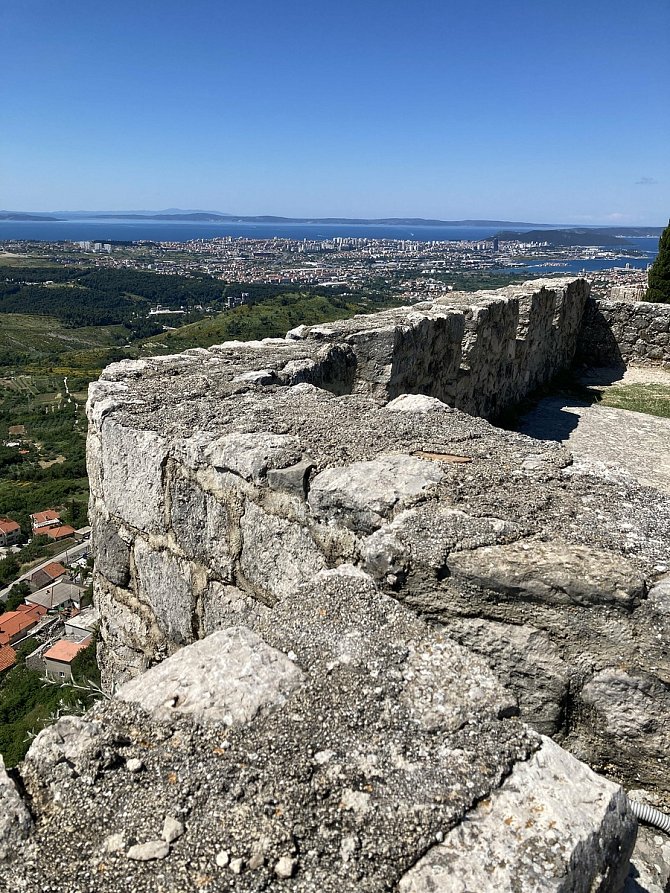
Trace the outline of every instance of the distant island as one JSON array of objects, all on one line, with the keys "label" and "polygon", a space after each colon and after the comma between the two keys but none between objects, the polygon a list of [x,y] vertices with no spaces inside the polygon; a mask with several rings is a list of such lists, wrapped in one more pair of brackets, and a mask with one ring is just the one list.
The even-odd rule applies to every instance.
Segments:
[{"label": "distant island", "polygon": [[660,236],[664,227],[581,226],[497,220],[472,219],[450,220],[410,217],[368,218],[326,217],[289,217],[270,215],[241,215],[199,210],[170,209],[163,211],[134,211],[112,212],[102,211],[42,212],[0,211],[0,221],[14,222],[117,221],[148,221],[182,223],[261,224],[277,225],[427,227],[465,227],[499,229],[495,237],[502,241],[546,242],[555,247],[582,246],[624,246],[627,238]]},{"label": "distant island", "polygon": [[0,212],[0,221],[29,221],[42,222],[57,221],[63,219],[50,215],[45,215],[20,212]]},{"label": "distant island", "polygon": [[495,237],[502,241],[546,242],[555,247],[589,246],[608,247],[626,247],[627,239],[661,235],[662,227],[580,227],[576,228],[536,229],[527,231],[515,230],[506,230],[498,232]]}]

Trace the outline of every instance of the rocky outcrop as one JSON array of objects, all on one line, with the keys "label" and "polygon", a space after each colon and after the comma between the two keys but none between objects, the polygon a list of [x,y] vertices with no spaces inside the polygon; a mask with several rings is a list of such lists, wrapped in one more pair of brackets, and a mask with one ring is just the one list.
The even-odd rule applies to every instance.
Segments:
[{"label": "rocky outcrop", "polygon": [[0,878],[2,874],[2,861],[8,859],[16,850],[20,849],[23,840],[28,834],[32,825],[32,821],[29,810],[20,795],[13,781],[7,773],[3,759],[0,754]]},{"label": "rocky outcrop", "polygon": [[481,660],[386,595],[360,570],[342,564],[287,594],[253,632],[244,626],[227,629],[181,649],[82,718],[63,718],[36,738],[21,769],[36,821],[30,838],[10,853],[0,877],[11,877],[13,889],[67,893],[84,890],[100,893],[205,890],[290,890],[302,893],[477,890],[481,893],[620,890],[635,835],[635,822],[622,790],[519,722],[513,698]]}]

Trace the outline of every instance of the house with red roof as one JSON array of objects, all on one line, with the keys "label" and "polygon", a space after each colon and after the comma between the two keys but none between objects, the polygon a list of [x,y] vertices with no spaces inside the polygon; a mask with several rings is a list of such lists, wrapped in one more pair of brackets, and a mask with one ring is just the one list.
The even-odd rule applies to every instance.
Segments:
[{"label": "house with red roof", "polygon": [[65,524],[40,531],[40,533],[45,533],[48,538],[54,541],[58,541],[75,536],[75,530],[70,526]]},{"label": "house with red roof", "polygon": [[57,580],[62,578],[67,574],[67,570],[64,566],[57,562],[52,562],[35,571],[30,578],[30,584],[33,590],[39,589],[53,583]]},{"label": "house with red roof", "polygon": [[42,655],[46,674],[53,678],[61,680],[72,678],[72,663],[78,654],[90,644],[91,635],[79,642],[62,639],[57,642]]},{"label": "house with red roof", "polygon": [[29,630],[36,626],[39,621],[47,612],[46,606],[37,605],[21,605],[15,611],[11,611],[0,614],[0,646],[11,645],[24,637]]},{"label": "house with red roof", "polygon": [[21,529],[18,523],[10,519],[2,518],[0,521],[0,547],[5,547],[13,545],[19,541],[21,534]]},{"label": "house with red roof", "polygon": [[30,515],[32,530],[36,535],[40,535],[46,533],[48,529],[55,527],[61,524],[60,516],[57,512],[51,509],[47,509]]}]

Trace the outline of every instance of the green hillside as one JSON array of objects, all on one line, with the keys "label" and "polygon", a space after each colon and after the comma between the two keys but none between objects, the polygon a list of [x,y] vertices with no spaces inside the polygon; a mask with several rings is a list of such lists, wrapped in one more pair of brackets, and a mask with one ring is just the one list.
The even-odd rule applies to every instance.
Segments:
[{"label": "green hillside", "polygon": [[311,325],[349,317],[357,313],[372,312],[393,303],[361,298],[313,295],[302,293],[290,293],[252,305],[245,305],[209,318],[151,338],[145,341],[145,347],[152,352],[173,353],[194,347],[207,347],[228,340],[250,340],[268,337],[282,337],[290,329],[301,324]]}]

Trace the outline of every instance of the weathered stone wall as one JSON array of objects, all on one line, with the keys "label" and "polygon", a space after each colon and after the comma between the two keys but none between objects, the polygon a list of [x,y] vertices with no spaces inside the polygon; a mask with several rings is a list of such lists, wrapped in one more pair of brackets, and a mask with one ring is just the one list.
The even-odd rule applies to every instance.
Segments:
[{"label": "weathered stone wall", "polygon": [[[402,890],[620,891],[635,827],[624,793],[536,732],[550,735],[587,762],[618,780],[668,793],[665,757],[670,746],[669,576],[670,498],[624,475],[572,461],[559,445],[496,429],[480,416],[494,416],[571,363],[589,287],[583,281],[553,281],[470,295],[288,333],[286,337],[110,366],[90,391],[88,455],[97,603],[101,613],[100,659],[105,686],[118,694],[83,720],[66,718],[39,736],[19,772],[31,805],[28,813],[11,780],[0,771],[0,798],[9,806],[0,841],[8,844],[8,876],[29,892],[56,885],[66,893],[86,887],[111,893],[128,883],[140,893],[155,889],[157,858],[166,889],[291,889],[299,893]],[[86,846],[71,838],[70,827],[85,828]]]},{"label": "weathered stone wall", "polygon": [[[353,367],[350,388],[355,393],[369,393],[383,402],[405,393],[422,393],[474,415],[490,417],[513,405],[569,365],[573,357],[589,287],[585,280],[554,280],[537,281],[494,291],[450,295],[435,301],[308,329],[296,334],[310,341],[338,344],[349,350]],[[304,379],[321,385],[308,376]]]},{"label": "weathered stone wall", "polygon": [[[431,368],[440,383],[440,356],[447,354],[445,381],[454,381],[449,349],[469,357],[468,369],[459,369],[463,400],[492,409],[493,369],[511,340],[510,299],[493,298],[487,310],[434,306],[351,320],[335,325],[293,333],[290,338],[192,351],[177,357],[111,366],[91,389],[89,451],[97,600],[102,616],[101,664],[107,687],[133,677],[185,644],[236,623],[255,628],[293,589],[322,570],[350,562],[372,576],[382,590],[446,629],[467,647],[483,655],[515,694],[524,718],[589,761],[638,786],[668,787],[661,756],[670,745],[670,664],[661,642],[669,623],[662,589],[652,588],[667,559],[670,502],[665,495],[592,468],[571,469],[569,454],[556,446],[499,430],[426,394],[394,395],[411,384],[412,368],[425,376],[415,390],[430,390]],[[548,300],[546,290],[530,288],[527,302],[524,373],[516,378],[515,393],[550,371],[551,365],[533,357],[553,330],[546,313],[569,313]],[[480,320],[476,332],[488,335],[482,346],[452,337],[469,318]],[[583,301],[582,285],[562,285],[562,295]],[[470,389],[473,368],[484,395]],[[616,734],[621,715],[626,715],[626,736]],[[545,327],[534,328],[539,306]]]},{"label": "weathered stone wall", "polygon": [[670,364],[670,305],[656,303],[589,299],[586,304],[582,328],[579,337],[575,360],[590,366],[625,365],[629,363],[640,364]]},{"label": "weathered stone wall", "polygon": [[636,302],[643,301],[648,286],[641,284],[623,285],[612,286],[609,291],[607,298],[612,301],[617,301]]}]

